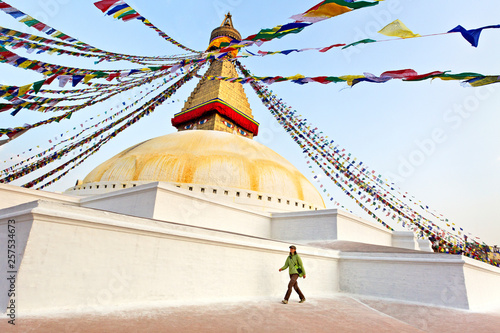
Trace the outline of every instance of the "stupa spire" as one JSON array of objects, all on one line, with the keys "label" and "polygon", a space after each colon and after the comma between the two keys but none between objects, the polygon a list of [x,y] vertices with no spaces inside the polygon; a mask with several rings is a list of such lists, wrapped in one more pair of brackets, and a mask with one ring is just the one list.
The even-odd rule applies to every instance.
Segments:
[{"label": "stupa spire", "polygon": [[234,28],[232,20],[232,16],[229,11],[228,14],[225,15],[225,19],[223,21],[221,25],[221,27],[224,26],[228,26],[232,28]]},{"label": "stupa spire", "polygon": [[[253,118],[252,111],[243,87],[240,83],[206,79],[210,76],[239,77],[234,64],[229,60],[238,53],[234,53],[221,60],[212,60],[209,68],[189,97],[181,111],[174,116],[172,123],[179,131],[190,130],[212,130],[228,132],[250,138],[258,134],[259,125]],[[221,25],[212,31],[208,49],[211,51],[219,49],[222,43],[229,43],[234,40],[241,40],[241,35],[233,26],[232,16],[228,12]]]}]

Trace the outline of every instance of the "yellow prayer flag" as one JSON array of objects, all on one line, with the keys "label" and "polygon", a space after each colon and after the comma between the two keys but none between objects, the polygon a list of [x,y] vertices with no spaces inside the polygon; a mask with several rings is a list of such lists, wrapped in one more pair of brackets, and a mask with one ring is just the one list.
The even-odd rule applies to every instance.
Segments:
[{"label": "yellow prayer flag", "polygon": [[29,89],[30,89],[33,84],[32,83],[24,86],[19,87],[18,96],[22,96],[26,94]]},{"label": "yellow prayer flag", "polygon": [[118,18],[121,15],[129,11],[134,10],[130,7],[127,7],[123,9],[116,12],[113,16],[114,18]]},{"label": "yellow prayer flag", "polygon": [[34,18],[28,15],[27,16],[19,21],[20,22],[24,23],[30,21],[34,20]]},{"label": "yellow prayer flag", "polygon": [[438,78],[445,81],[452,80],[467,80],[472,79],[478,77],[476,76],[470,75],[472,76],[461,77],[457,78],[459,77],[440,77]]},{"label": "yellow prayer flag", "polygon": [[352,86],[353,82],[353,80],[362,78],[366,78],[365,77],[364,75],[343,75],[345,76],[340,76],[339,78],[346,81],[349,86]]},{"label": "yellow prayer flag", "polygon": [[498,76],[485,76],[484,78],[477,80],[473,82],[469,82],[472,87],[477,87],[486,85],[496,83],[500,81]]},{"label": "yellow prayer flag", "polygon": [[403,38],[409,38],[420,37],[420,35],[418,34],[414,34],[409,28],[405,26],[405,24],[398,19],[397,19],[380,30],[378,33],[388,36],[398,37]]},{"label": "yellow prayer flag", "polygon": [[97,75],[90,74],[86,74],[88,75],[85,75],[84,80],[83,78],[84,83],[87,83]]},{"label": "yellow prayer flag", "polygon": [[221,36],[223,37],[218,37],[212,40],[209,45],[207,49],[208,50],[209,50],[213,47],[218,48],[220,48],[221,43],[231,43],[233,40],[233,38],[226,36]]},{"label": "yellow prayer flag", "polygon": [[23,62],[19,65],[17,66],[21,68],[26,68],[32,64],[32,62],[28,60],[27,60]]},{"label": "yellow prayer flag", "polygon": [[296,80],[300,79],[305,78],[305,76],[298,74],[296,74],[296,75],[288,77],[287,79],[292,80]]},{"label": "yellow prayer flag", "polygon": [[310,12],[305,13],[304,17],[332,17],[336,16],[352,11],[352,9],[335,3],[328,3],[321,6],[316,10],[308,11]]}]

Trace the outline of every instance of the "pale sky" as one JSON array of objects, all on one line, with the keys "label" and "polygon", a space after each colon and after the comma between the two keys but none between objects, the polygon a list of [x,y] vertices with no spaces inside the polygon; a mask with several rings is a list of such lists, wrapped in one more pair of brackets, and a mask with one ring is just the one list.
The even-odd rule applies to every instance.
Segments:
[{"label": "pale sky", "polygon": [[[482,88],[463,88],[458,81],[440,81],[406,82],[396,80],[383,84],[362,83],[346,90],[343,84],[324,85],[312,83],[300,86],[293,83],[278,83],[270,86],[275,93],[337,143],[380,174],[394,178],[398,186],[490,245],[500,244],[500,215],[496,207],[500,200],[500,135],[499,126],[500,84]],[[344,50],[334,49],[326,53],[308,52],[243,59],[242,63],[256,75],[265,76],[302,74],[306,76],[361,74],[367,72],[379,75],[384,71],[411,68],[422,74],[433,71],[474,72],[491,75],[499,74],[500,29],[483,30],[478,48],[474,48],[458,34],[377,43]],[[378,6],[359,10],[315,24],[300,33],[264,44],[261,49],[266,51],[325,46],[337,43],[349,43],[365,38],[390,39],[376,32],[398,18],[414,32],[423,35],[442,33],[460,25],[470,29],[499,23],[500,2],[494,0],[441,2],[428,0],[414,1],[385,0]],[[256,33],[261,29],[291,22],[288,18],[308,9],[320,1],[254,1],[232,0],[200,1],[155,1],[136,0],[127,2],[167,34],[187,46],[199,50],[207,48],[211,30],[221,24],[224,12],[231,11],[235,27],[244,37]],[[140,55],[167,55],[185,53],[137,21],[124,23],[103,15],[90,0],[9,0],[8,3],[75,38],[109,51]],[[174,132],[169,120],[178,112],[196,84],[194,79],[173,97],[174,102],[160,107],[153,113],[125,131],[48,190],[64,191],[102,162],[130,146],[148,139]],[[16,162],[31,156],[27,150],[40,145],[39,152],[51,147],[48,141],[55,136],[72,136],[82,123],[121,103],[122,99],[114,99],[108,103],[80,111],[69,120],[33,130],[16,140],[0,148],[0,166],[2,170]],[[299,148],[276,123],[247,84],[246,90],[255,118],[261,125],[259,141],[286,157],[310,179],[314,176],[308,168]],[[135,67],[124,63],[102,63],[95,67],[92,60],[70,57],[27,54],[19,50],[20,55],[48,62],[84,68],[114,69]],[[0,83],[20,86],[42,79],[40,74],[0,64]],[[15,117],[0,113],[0,127],[16,126],[44,119],[49,115],[23,110]],[[367,218],[331,181],[323,180],[323,184],[331,195],[359,216]],[[36,30],[30,29],[4,13],[0,13],[0,26],[37,34]],[[24,178],[11,184],[20,185],[30,180]],[[133,100],[134,94],[125,97],[124,101]]]}]

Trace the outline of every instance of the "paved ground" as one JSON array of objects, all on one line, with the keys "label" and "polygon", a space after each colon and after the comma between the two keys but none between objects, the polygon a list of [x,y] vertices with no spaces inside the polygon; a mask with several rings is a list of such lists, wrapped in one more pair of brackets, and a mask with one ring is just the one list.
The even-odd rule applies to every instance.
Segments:
[{"label": "paved ground", "polygon": [[226,303],[213,305],[170,307],[159,309],[120,312],[104,315],[85,315],[73,316],[18,318],[14,329],[4,317],[0,323],[0,332],[74,333],[79,332],[117,332],[121,333],[136,332],[296,332],[396,332],[400,333],[411,332],[500,332],[500,312],[480,313],[416,305],[377,299],[356,298],[346,295],[340,295],[334,298],[310,299],[301,305],[294,299],[287,305],[280,304],[280,300],[266,300],[259,302]]}]

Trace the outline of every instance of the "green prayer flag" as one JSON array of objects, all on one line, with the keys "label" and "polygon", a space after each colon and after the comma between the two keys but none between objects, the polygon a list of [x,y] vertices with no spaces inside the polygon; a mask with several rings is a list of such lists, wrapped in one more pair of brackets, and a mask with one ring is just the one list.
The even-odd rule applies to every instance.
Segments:
[{"label": "green prayer flag", "polygon": [[476,73],[470,72],[464,72],[466,73],[452,74],[443,74],[438,77],[453,79],[458,80],[479,77],[484,75]]},{"label": "green prayer flag", "polygon": [[358,9],[366,7],[378,5],[380,3],[378,2],[372,2],[362,1],[348,2],[344,0],[327,0],[322,3],[322,5],[329,3],[333,3],[350,8],[354,9]]},{"label": "green prayer flag", "polygon": [[373,43],[376,42],[375,40],[371,39],[364,39],[347,45],[342,48],[343,49],[345,49],[349,47],[354,46],[361,44]]},{"label": "green prayer flag", "polygon": [[134,14],[137,13],[134,9],[130,8],[132,9],[128,11],[124,13],[123,13],[116,18],[119,19],[120,19],[128,15]]},{"label": "green prayer flag", "polygon": [[34,83],[33,84],[33,88],[36,94],[37,93],[40,91],[40,90],[42,86],[45,82],[45,80],[40,80],[42,81],[38,81]]}]

